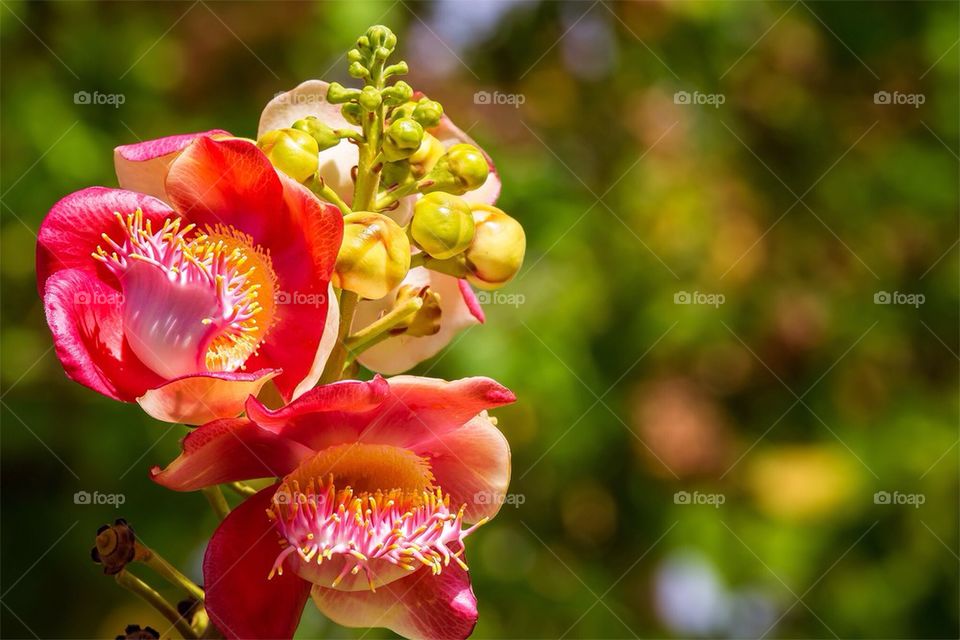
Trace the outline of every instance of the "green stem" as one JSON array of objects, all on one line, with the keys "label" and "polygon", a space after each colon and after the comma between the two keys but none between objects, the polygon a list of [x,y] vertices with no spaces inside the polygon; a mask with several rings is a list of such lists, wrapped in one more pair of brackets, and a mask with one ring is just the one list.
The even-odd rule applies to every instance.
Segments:
[{"label": "green stem", "polygon": [[174,586],[180,587],[189,595],[199,601],[204,602],[205,592],[191,580],[153,550],[137,542],[138,549],[137,558]]},{"label": "green stem", "polygon": [[216,515],[222,520],[230,513],[230,508],[226,500],[220,487],[215,485],[210,487],[202,488],[202,492],[210,504]]},{"label": "green stem", "polygon": [[256,494],[258,490],[240,481],[225,483],[225,485],[243,497],[248,497]]},{"label": "green stem", "polygon": [[389,331],[397,326],[418,312],[422,307],[424,303],[423,299],[419,297],[414,297],[407,300],[402,304],[395,307],[389,312],[374,322],[350,336],[345,340],[346,350],[354,357],[364,350],[389,337]]},{"label": "green stem", "polygon": [[351,213],[351,209],[334,190],[325,183],[322,179],[315,175],[309,179],[305,184],[314,193],[321,198],[337,206],[344,215]]},{"label": "green stem", "polygon": [[374,208],[377,212],[385,209],[401,199],[416,192],[421,184],[418,181],[414,180],[401,185],[393,189],[382,194],[376,201]]},{"label": "green stem", "polygon": [[189,624],[165,598],[147,584],[135,576],[124,570],[116,575],[116,580],[119,585],[140,597],[154,608],[169,621],[173,624],[182,637],[188,640],[195,640],[199,638]]},{"label": "green stem", "polygon": [[345,341],[348,335],[359,298],[354,292],[343,290],[340,297],[340,323],[336,345],[330,355],[320,379],[319,384],[326,384],[340,380],[346,360],[347,354]]}]

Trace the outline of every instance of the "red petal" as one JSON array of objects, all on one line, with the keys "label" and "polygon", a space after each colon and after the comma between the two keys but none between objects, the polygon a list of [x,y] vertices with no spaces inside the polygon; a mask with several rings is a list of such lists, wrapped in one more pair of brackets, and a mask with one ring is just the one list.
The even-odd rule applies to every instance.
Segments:
[{"label": "red petal", "polygon": [[114,149],[114,162],[116,174],[121,188],[153,196],[163,200],[167,200],[165,185],[166,174],[172,162],[182,150],[198,137],[207,137],[215,135],[230,136],[229,132],[217,129],[203,132],[175,135],[128,145],[119,146]]},{"label": "red petal", "polygon": [[76,269],[95,275],[106,282],[115,283],[115,278],[92,255],[98,246],[105,244],[100,234],[106,233],[118,241],[123,240],[123,232],[113,213],[118,212],[125,215],[141,208],[145,220],[153,221],[154,228],[162,227],[162,221],[176,214],[167,205],[153,197],[129,191],[99,187],[91,187],[68,195],[54,205],[42,223],[38,234],[37,255],[36,261],[38,289],[43,294],[45,281],[52,274],[61,269]]},{"label": "red petal", "polygon": [[342,215],[336,207],[321,202],[304,187],[277,173],[267,159],[254,145],[242,140],[215,141],[209,138],[200,138],[187,147],[170,168],[167,180],[167,191],[178,210],[183,211],[191,222],[210,225],[225,224],[251,235],[255,243],[269,251],[278,280],[279,294],[290,300],[292,304],[278,304],[275,322],[258,354],[247,363],[250,368],[279,368],[284,370],[275,383],[288,401],[300,382],[309,376],[320,376],[316,362],[328,309],[328,283],[342,237]]},{"label": "red petal", "polygon": [[211,620],[227,638],[262,639],[292,638],[299,623],[310,589],[310,584],[289,571],[268,580],[268,576],[280,549],[274,527],[264,513],[277,486],[271,486],[260,491],[233,510],[214,533],[208,545],[203,564],[203,571],[206,594],[205,605]]},{"label": "red petal", "polygon": [[45,282],[44,303],[47,321],[52,333],[56,352],[68,376],[77,382],[114,399],[132,401],[149,389],[162,384],[164,380],[145,367],[132,352],[124,339],[120,293],[80,268],[56,271]]},{"label": "red petal", "polygon": [[407,638],[441,639],[466,638],[471,634],[478,618],[477,601],[470,584],[469,574],[452,562],[440,575],[434,575],[425,567],[410,575],[378,588],[376,592],[364,591],[348,592],[314,586],[311,594],[314,602],[323,614],[339,624],[349,627],[385,627]]},{"label": "red petal", "polygon": [[252,373],[240,372],[210,372],[183,376],[169,381],[158,387],[147,391],[138,401],[146,413],[161,421],[198,425],[220,418],[234,417],[241,413],[247,396],[257,395],[265,383],[281,373],[274,369],[264,369]]},{"label": "red petal", "polygon": [[183,452],[162,471],[155,467],[151,472],[155,482],[173,490],[190,491],[226,482],[268,477],[281,477],[293,470],[302,460],[314,454],[313,450],[296,442],[282,437],[244,418],[219,420],[208,423],[191,432],[183,440]]}]

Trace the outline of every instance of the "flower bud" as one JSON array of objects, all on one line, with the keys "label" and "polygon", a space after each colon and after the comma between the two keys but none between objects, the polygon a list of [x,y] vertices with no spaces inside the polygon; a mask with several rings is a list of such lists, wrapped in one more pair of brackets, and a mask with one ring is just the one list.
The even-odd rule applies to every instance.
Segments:
[{"label": "flower bud", "polygon": [[332,283],[336,287],[353,292],[367,299],[380,299],[403,280],[410,267],[410,248],[409,241],[403,229],[389,217],[378,213],[360,211],[344,216],[344,229],[343,242],[337,257]]},{"label": "flower bud", "polygon": [[412,117],[420,123],[425,128],[431,128],[438,125],[443,115],[443,109],[440,103],[426,98],[422,98],[413,110]]},{"label": "flower bud", "polygon": [[464,254],[465,264],[468,270],[467,280],[479,289],[492,290],[502,287],[516,275],[522,264],[525,251],[525,233],[520,223],[499,209],[488,205],[474,204],[472,210],[475,227],[474,240]]},{"label": "flower bud", "polygon": [[406,285],[398,289],[395,306],[399,306],[411,298],[418,297],[422,299],[423,303],[419,310],[391,332],[395,334],[403,334],[415,337],[422,337],[436,334],[440,329],[441,316],[440,295],[428,287],[421,287]]},{"label": "flower bud", "polygon": [[483,185],[489,175],[489,165],[483,154],[474,146],[462,143],[454,145],[447,150],[447,155],[450,171],[465,187],[467,191],[476,189]]},{"label": "flower bud", "polygon": [[115,575],[136,559],[136,537],[133,529],[124,519],[117,519],[113,525],[104,525],[98,529],[94,547],[90,550],[92,559],[104,567],[104,573],[108,575]]},{"label": "flower bud", "polygon": [[337,82],[333,82],[328,86],[326,101],[332,104],[342,104],[358,98],[360,94],[359,89],[347,88]]},{"label": "flower bud", "polygon": [[317,142],[319,151],[323,151],[339,144],[340,138],[334,130],[316,117],[314,116],[308,116],[293,123],[292,128],[308,133]]},{"label": "flower bud", "polygon": [[269,159],[274,166],[285,173],[298,182],[302,182],[315,174],[318,168],[318,160],[319,147],[317,142],[310,134],[298,129],[288,128],[269,131],[259,138],[257,145]]},{"label": "flower bud", "polygon": [[348,102],[341,107],[341,113],[348,122],[356,126],[361,126],[363,117],[363,110],[359,104],[354,102]]},{"label": "flower bud", "polygon": [[361,90],[358,100],[359,104],[367,111],[374,111],[379,107],[382,101],[382,98],[379,91],[375,87],[368,85]]},{"label": "flower bud", "polygon": [[425,132],[419,147],[408,159],[414,176],[418,177],[422,177],[429,173],[436,165],[438,161],[445,153],[445,149],[440,141],[430,134]]},{"label": "flower bud", "polygon": [[483,185],[489,173],[489,165],[483,154],[473,145],[461,143],[450,147],[427,176],[428,182],[421,189],[422,194],[437,191],[444,191],[459,195],[478,188]]},{"label": "flower bud", "polygon": [[406,158],[416,152],[420,146],[423,139],[424,133],[422,126],[416,121],[410,118],[402,118],[392,122],[385,132],[383,144],[383,150],[384,156],[388,161],[392,162]]},{"label": "flower bud", "polygon": [[426,195],[416,202],[413,217],[410,224],[410,233],[417,245],[432,257],[443,260],[462,253],[469,246],[474,237],[475,225],[470,205],[460,197],[442,192],[435,192]]},{"label": "flower bud", "polygon": [[401,105],[410,100],[413,94],[413,90],[410,85],[403,81],[399,81],[392,86],[386,88],[381,91],[381,95],[385,103],[389,106],[396,106]]}]

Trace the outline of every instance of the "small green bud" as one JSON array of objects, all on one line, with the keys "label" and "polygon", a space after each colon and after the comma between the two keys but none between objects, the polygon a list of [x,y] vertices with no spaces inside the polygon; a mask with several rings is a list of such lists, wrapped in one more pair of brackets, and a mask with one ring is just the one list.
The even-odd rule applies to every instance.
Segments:
[{"label": "small green bud", "polygon": [[351,62],[348,67],[348,74],[352,77],[359,79],[367,78],[370,74],[369,70],[360,62]]},{"label": "small green bud", "polygon": [[425,128],[431,128],[438,125],[443,115],[443,109],[440,103],[424,98],[417,103],[412,113],[412,117],[420,123]]},{"label": "small green bud", "polygon": [[443,260],[458,255],[469,247],[474,236],[475,226],[473,215],[469,204],[460,197],[442,192],[434,192],[424,196],[416,202],[413,217],[410,224],[410,234],[417,245],[432,257]]},{"label": "small green bud", "polygon": [[380,299],[399,285],[409,270],[411,257],[409,241],[403,229],[392,219],[382,214],[364,211],[351,213],[344,217],[344,234],[331,282],[336,287],[356,293],[362,297],[370,299]]},{"label": "small green bud", "polygon": [[308,116],[293,123],[292,128],[306,132],[316,140],[320,152],[338,145],[341,137],[330,127],[314,116]]},{"label": "small green bud", "polygon": [[382,99],[379,91],[375,87],[368,85],[363,88],[358,99],[359,104],[367,111],[374,111],[380,106]]},{"label": "small green bud", "polygon": [[361,62],[363,59],[362,53],[358,49],[354,48],[348,52],[346,57],[349,63],[357,62]]},{"label": "small green bud", "polygon": [[356,126],[361,126],[363,118],[363,110],[359,104],[354,102],[348,102],[341,107],[341,113],[348,122]]},{"label": "small green bud", "polygon": [[413,94],[413,90],[411,86],[403,81],[399,81],[392,86],[382,90],[381,93],[384,103],[390,106],[395,106],[401,105],[409,101]]},{"label": "small green bud", "polygon": [[412,179],[411,166],[409,162],[404,160],[393,162],[385,162],[381,171],[381,184],[387,187],[404,183]]},{"label": "small green bud", "polygon": [[385,77],[389,77],[397,75],[405,75],[409,73],[409,67],[405,61],[401,61],[389,66],[384,69],[384,73]]},{"label": "small green bud", "polygon": [[347,88],[336,82],[334,82],[329,85],[326,98],[329,103],[334,104],[342,104],[359,98],[361,92],[357,89]]},{"label": "small green bud", "polygon": [[463,184],[467,191],[476,189],[483,185],[489,175],[489,165],[485,157],[475,146],[461,143],[454,145],[448,149],[446,155],[450,172]]},{"label": "small green bud", "polygon": [[520,223],[497,208],[487,205],[471,205],[475,226],[475,234],[472,242],[464,254],[465,264],[468,270],[466,277],[469,282],[480,289],[493,290],[502,287],[516,275],[522,264],[525,252],[525,233]]},{"label": "small green bud", "polygon": [[318,157],[319,149],[317,141],[309,134],[301,130],[293,128],[268,131],[257,141],[257,145],[275,167],[285,173],[298,182],[303,182],[316,173],[319,161]]},{"label": "small green bud", "polygon": [[392,162],[406,158],[417,151],[423,139],[424,133],[423,128],[414,119],[402,118],[391,123],[384,134],[383,149],[384,156],[388,161]]},{"label": "small green bud", "polygon": [[413,298],[418,297],[424,302],[419,310],[391,332],[395,334],[403,334],[415,337],[421,337],[433,335],[439,332],[442,312],[440,304],[441,296],[429,287],[419,287],[404,285],[398,289],[395,306],[399,306]]}]

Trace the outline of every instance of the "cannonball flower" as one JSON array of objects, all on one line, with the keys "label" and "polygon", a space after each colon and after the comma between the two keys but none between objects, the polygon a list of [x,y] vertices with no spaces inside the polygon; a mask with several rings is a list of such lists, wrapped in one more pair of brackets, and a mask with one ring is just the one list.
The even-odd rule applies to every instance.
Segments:
[{"label": "cannonball flower", "polygon": [[[462,330],[484,322],[485,318],[476,295],[467,281],[420,267],[409,270],[406,280],[381,299],[360,301],[352,328],[358,331],[392,307],[401,288],[409,286],[428,286],[440,295],[441,327],[439,332],[428,336],[399,335],[383,341],[360,354],[358,361],[371,370],[390,375],[404,372],[438,353]],[[278,95],[268,103],[261,115],[258,134],[287,127],[298,120],[312,116],[334,129],[358,129],[342,116],[339,105],[326,102],[328,83],[316,79],[302,83],[292,90]],[[345,141],[320,153],[319,176],[348,203],[352,200],[353,186],[352,171],[358,162],[358,148]],[[485,154],[490,167],[489,175],[482,186],[461,196],[469,203],[494,205],[500,193],[501,182],[490,158]],[[436,127],[427,130],[445,148],[464,143],[479,146],[444,114]],[[413,212],[413,206],[419,195],[411,195],[400,200],[396,210],[385,212],[402,225],[408,224]]]},{"label": "cannonball flower", "polygon": [[38,284],[58,356],[70,378],[113,399],[138,402],[148,414],[161,420],[194,424],[239,414],[246,398],[272,379],[286,401],[315,385],[337,334],[337,314],[328,283],[343,232],[340,212],[274,169],[262,152],[249,142],[217,131],[161,139],[118,148],[115,157],[121,189],[93,187],[72,193],[53,206],[40,227],[37,251]]},{"label": "cannonball flower", "polygon": [[183,453],[163,470],[153,469],[154,480],[171,489],[189,491],[220,483],[266,477],[282,478],[236,507],[213,534],[204,558],[205,606],[213,623],[230,638],[289,638],[295,631],[308,596],[329,619],[350,627],[386,627],[408,638],[461,638],[470,635],[478,616],[464,553],[464,539],[478,526],[496,514],[510,479],[509,445],[485,410],[514,401],[513,393],[487,377],[447,381],[407,376],[385,379],[377,375],[371,382],[345,381],[315,388],[281,409],[270,410],[251,396],[243,418],[217,420],[194,430],[183,440]]}]

